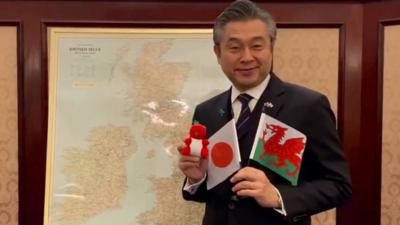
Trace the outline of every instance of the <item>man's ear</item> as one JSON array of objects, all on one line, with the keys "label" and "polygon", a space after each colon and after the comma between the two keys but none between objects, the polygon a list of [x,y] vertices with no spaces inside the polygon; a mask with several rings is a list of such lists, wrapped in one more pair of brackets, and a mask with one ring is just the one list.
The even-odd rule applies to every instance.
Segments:
[{"label": "man's ear", "polygon": [[214,45],[213,49],[218,61],[218,64],[220,62],[221,52],[220,46],[218,45]]}]

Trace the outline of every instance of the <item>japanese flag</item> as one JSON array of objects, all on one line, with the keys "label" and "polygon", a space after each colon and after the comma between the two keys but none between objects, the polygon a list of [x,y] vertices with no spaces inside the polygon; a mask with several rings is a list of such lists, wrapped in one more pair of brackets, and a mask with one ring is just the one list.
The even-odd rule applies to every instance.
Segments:
[{"label": "japanese flag", "polygon": [[240,169],[240,157],[239,146],[237,137],[236,133],[236,129],[234,120],[232,119],[219,130],[215,134],[209,138],[209,150],[208,167],[207,188],[208,190],[214,187],[225,180],[231,175],[235,172]]}]

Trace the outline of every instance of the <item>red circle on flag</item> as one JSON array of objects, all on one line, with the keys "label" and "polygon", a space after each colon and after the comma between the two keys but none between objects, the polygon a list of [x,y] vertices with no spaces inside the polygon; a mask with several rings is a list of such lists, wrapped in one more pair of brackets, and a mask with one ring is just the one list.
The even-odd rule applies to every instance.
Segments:
[{"label": "red circle on flag", "polygon": [[224,142],[219,142],[214,145],[211,152],[211,159],[214,165],[221,168],[228,166],[231,162],[233,158],[233,151],[229,144],[228,144]]}]

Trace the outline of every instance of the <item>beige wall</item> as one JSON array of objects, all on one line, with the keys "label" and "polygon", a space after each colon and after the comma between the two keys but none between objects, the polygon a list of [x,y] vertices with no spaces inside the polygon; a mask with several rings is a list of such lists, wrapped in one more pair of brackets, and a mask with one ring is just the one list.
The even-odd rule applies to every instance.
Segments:
[{"label": "beige wall", "polygon": [[[299,84],[321,92],[327,96],[335,113],[337,112],[338,90],[339,41],[339,29],[334,28],[330,29],[289,29],[279,29],[277,41],[274,52],[274,70],[281,79]],[[313,225],[336,225],[336,211],[335,209],[313,216],[312,221]]]},{"label": "beige wall", "polygon": [[383,103],[382,146],[382,184],[381,193],[382,197],[381,202],[381,225],[400,225],[400,152],[399,148],[400,142],[400,65],[399,61],[400,57],[400,25],[395,26],[386,26],[384,30],[384,60],[383,83]]},{"label": "beige wall", "polygon": [[274,52],[274,71],[284,80],[299,84],[321,92],[327,96],[331,104],[333,110],[336,114],[337,109],[338,91],[338,82],[339,46],[339,29],[334,28],[330,29],[290,29],[279,29],[278,36]]},{"label": "beige wall", "polygon": [[16,48],[17,32],[16,27],[0,26],[0,225],[18,225],[18,149],[17,100],[17,46]]}]

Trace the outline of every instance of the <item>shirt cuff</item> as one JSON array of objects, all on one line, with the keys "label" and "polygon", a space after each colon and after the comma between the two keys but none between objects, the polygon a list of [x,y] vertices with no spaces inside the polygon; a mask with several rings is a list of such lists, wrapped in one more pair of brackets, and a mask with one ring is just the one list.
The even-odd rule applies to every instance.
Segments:
[{"label": "shirt cuff", "polygon": [[279,198],[279,202],[281,206],[280,208],[274,208],[274,210],[278,212],[284,216],[288,215],[287,214],[287,213],[285,209],[281,194],[280,193],[278,189],[276,187],[275,189],[277,194]]},{"label": "shirt cuff", "polygon": [[187,177],[186,180],[185,184],[183,188],[183,190],[188,192],[192,195],[194,195],[197,191],[200,186],[204,181],[206,178],[206,176],[204,176],[199,182],[191,184],[190,185]]}]

